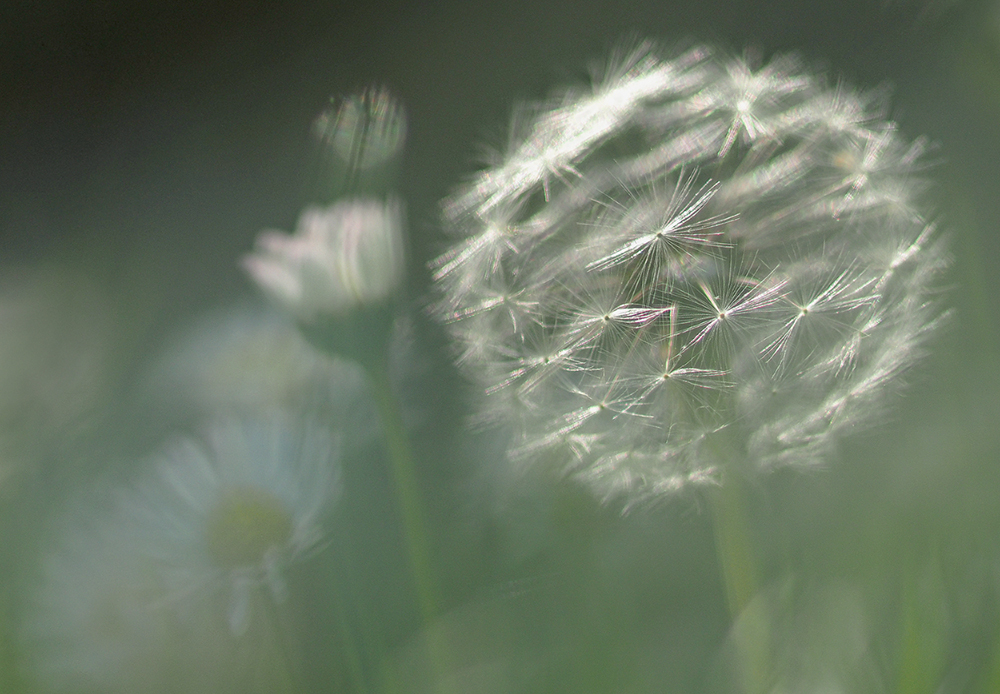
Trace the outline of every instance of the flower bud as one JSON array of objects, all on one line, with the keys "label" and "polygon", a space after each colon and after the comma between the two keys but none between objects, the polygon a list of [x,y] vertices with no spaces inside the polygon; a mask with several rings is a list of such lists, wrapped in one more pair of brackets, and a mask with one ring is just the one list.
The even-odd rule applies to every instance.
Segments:
[{"label": "flower bud", "polygon": [[344,98],[332,100],[331,106],[320,114],[313,123],[313,132],[319,141],[325,155],[327,169],[324,183],[327,187],[327,193],[335,195],[383,192],[392,188],[398,173],[397,169],[407,136],[407,120],[404,108],[385,87],[371,87],[360,93]]}]

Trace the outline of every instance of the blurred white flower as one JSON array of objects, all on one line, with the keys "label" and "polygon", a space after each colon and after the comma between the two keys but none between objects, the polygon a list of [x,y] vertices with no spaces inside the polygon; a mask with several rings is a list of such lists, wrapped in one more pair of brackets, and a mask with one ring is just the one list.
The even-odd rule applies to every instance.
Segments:
[{"label": "blurred white flower", "polygon": [[267,420],[230,421],[211,428],[202,442],[182,440],[165,450],[149,476],[122,500],[122,522],[130,525],[147,553],[161,567],[170,593],[177,601],[202,594],[223,596],[227,623],[234,636],[245,632],[250,622],[252,605],[268,598],[278,605],[286,599],[285,572],[288,566],[318,548],[323,538],[322,522],[339,491],[338,440],[318,428],[302,428],[280,417]]},{"label": "blurred white flower", "polygon": [[[796,580],[795,576],[789,575],[759,592],[737,616],[716,658],[716,664],[709,676],[709,688],[713,691],[754,691],[752,683],[758,678],[766,678],[768,694],[790,694],[800,692],[818,692],[833,694],[889,691],[882,654],[887,645],[879,642],[877,629],[878,610],[860,586],[840,580],[819,584]],[[756,652],[768,653],[769,672],[749,671],[746,654]]]},{"label": "blurred white flower", "polygon": [[39,582],[25,601],[23,632],[26,658],[35,679],[45,691],[160,692],[217,692],[229,687],[256,692],[284,690],[295,653],[289,651],[286,577],[290,567],[323,545],[324,523],[339,490],[338,438],[320,428],[304,426],[281,414],[266,418],[224,421],[209,429],[202,441],[180,440],[152,459],[141,480],[125,488],[93,487],[63,516],[53,548],[45,553]]},{"label": "blurred white flower", "polygon": [[267,230],[258,237],[256,251],[244,258],[243,265],[252,278],[271,300],[291,312],[305,324],[326,318],[342,318],[360,308],[383,304],[389,300],[401,282],[405,270],[403,208],[399,199],[391,198],[384,202],[376,199],[353,199],[340,201],[326,208],[310,207],[301,213],[295,235]]},{"label": "blurred white flower", "polygon": [[156,563],[144,555],[128,527],[114,521],[107,498],[90,498],[93,508],[77,509],[67,515],[57,546],[45,559],[37,593],[31,599],[24,630],[27,657],[34,678],[45,691],[104,691],[124,694],[139,691],[158,691],[150,686],[162,681],[169,673],[181,623],[168,606],[167,587]]},{"label": "blurred white flower", "polygon": [[376,431],[373,421],[375,416],[361,370],[352,362],[323,355],[310,346],[290,318],[276,309],[253,304],[216,309],[198,317],[165,344],[144,378],[142,386],[143,407],[153,407],[156,415],[174,425],[226,416],[256,416],[277,410],[342,423],[341,429],[352,431],[352,441],[362,440]]}]

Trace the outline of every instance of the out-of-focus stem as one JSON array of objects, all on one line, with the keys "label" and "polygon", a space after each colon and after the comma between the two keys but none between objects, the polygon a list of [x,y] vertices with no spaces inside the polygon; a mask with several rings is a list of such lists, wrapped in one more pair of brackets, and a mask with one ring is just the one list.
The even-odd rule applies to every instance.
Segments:
[{"label": "out-of-focus stem", "polygon": [[368,694],[368,690],[357,637],[350,627],[346,610],[339,596],[334,596],[334,605],[341,641],[346,663],[348,675],[352,689],[359,694]]},{"label": "out-of-focus stem", "polygon": [[[271,690],[277,694],[304,694],[306,690],[304,666],[302,660],[301,649],[293,621],[286,605],[279,605],[270,600],[260,600],[266,616],[256,627],[257,633],[248,636],[259,640],[261,647],[261,662],[251,664],[252,667],[266,667]],[[263,658],[263,654],[267,654],[268,658]]]},{"label": "out-of-focus stem", "polygon": [[745,494],[740,476],[735,474],[726,478],[721,486],[709,494],[717,556],[725,589],[728,609],[732,621],[740,620],[739,628],[733,631],[741,683],[746,694],[758,694],[767,691],[767,683],[770,676],[770,631],[767,614],[762,610],[749,614],[746,609],[760,589],[760,581],[747,521]]},{"label": "out-of-focus stem", "polygon": [[426,622],[434,618],[438,610],[437,586],[433,576],[429,539],[426,527],[424,510],[408,438],[388,374],[388,370],[383,363],[365,366],[381,421],[390,463],[394,489],[402,517],[407,550],[421,612]]},{"label": "out-of-focus stem", "polygon": [[365,364],[384,431],[396,496],[402,516],[408,555],[426,635],[427,656],[436,679],[437,691],[441,694],[453,694],[449,685],[448,649],[443,635],[434,623],[440,608],[438,588],[431,559],[430,543],[422,500],[409,442],[399,407],[393,392],[387,364],[383,362]]},{"label": "out-of-focus stem", "polygon": [[709,495],[713,521],[716,550],[724,584],[729,612],[734,619],[740,615],[758,590],[759,583],[745,511],[745,501],[739,476],[733,475]]}]

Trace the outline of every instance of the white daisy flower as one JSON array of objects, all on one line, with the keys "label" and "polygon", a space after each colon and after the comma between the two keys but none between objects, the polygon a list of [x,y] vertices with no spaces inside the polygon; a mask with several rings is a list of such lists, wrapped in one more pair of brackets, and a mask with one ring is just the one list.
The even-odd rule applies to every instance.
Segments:
[{"label": "white daisy flower", "polygon": [[244,268],[268,298],[308,324],[331,318],[342,318],[362,308],[386,303],[401,284],[405,268],[404,241],[404,215],[402,203],[397,199],[382,200],[360,198],[340,201],[326,208],[308,207],[301,213],[295,233],[291,235],[278,231],[265,231],[258,238],[255,251],[243,259]]},{"label": "white daisy flower", "polygon": [[246,678],[247,691],[271,691],[288,676],[290,663],[283,661],[281,604],[288,598],[285,577],[289,567],[319,547],[323,539],[322,522],[338,493],[338,439],[318,427],[303,427],[284,415],[265,419],[229,420],[210,428],[202,441],[181,440],[159,455],[135,486],[114,490],[91,489],[63,520],[57,542],[43,559],[36,592],[27,601],[22,630],[27,658],[36,682],[44,691],[159,692],[214,692],[235,677]]},{"label": "white daisy flower", "polygon": [[202,443],[184,439],[170,447],[157,462],[150,477],[142,481],[122,506],[123,522],[133,525],[146,553],[161,566],[172,598],[183,603],[187,597],[220,597],[225,601],[227,624],[233,636],[245,633],[252,617],[251,606],[267,598],[279,604],[286,600],[286,567],[317,549],[323,539],[322,520],[330,508],[338,490],[338,440],[320,429],[295,427],[283,418],[269,420],[227,421],[209,430]]}]

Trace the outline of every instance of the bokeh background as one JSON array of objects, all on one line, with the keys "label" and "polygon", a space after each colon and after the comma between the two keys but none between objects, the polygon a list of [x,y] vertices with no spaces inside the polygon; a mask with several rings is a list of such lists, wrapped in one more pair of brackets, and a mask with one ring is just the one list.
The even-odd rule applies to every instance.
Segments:
[{"label": "bokeh background", "polygon": [[[910,138],[925,134],[933,141],[931,205],[950,236],[954,259],[946,292],[952,314],[888,420],[845,444],[823,469],[783,471],[760,480],[749,503],[750,530],[767,582],[760,603],[777,612],[788,666],[814,692],[828,680],[832,691],[1000,691],[1000,120],[1000,4],[996,0],[680,1],[628,0],[290,2],[9,0],[0,7],[0,576],[3,691],[34,691],[17,633],[47,520],[81,487],[109,471],[128,477],[128,463],[187,422],[184,415],[166,416],[146,399],[151,365],[199,317],[257,300],[238,263],[261,228],[292,228],[302,206],[316,199],[320,164],[309,126],[331,98],[382,83],[394,92],[409,112],[409,138],[398,187],[409,211],[410,400],[448,611],[437,628],[459,645],[470,691],[607,692],[735,691],[725,664],[738,632],[726,612],[708,515],[697,495],[682,496],[629,514],[595,504],[584,491],[534,480],[519,490],[489,466],[502,458],[498,442],[466,430],[461,380],[449,368],[444,338],[420,309],[431,287],[426,263],[444,248],[437,201],[481,163],[484,146],[505,144],[511,106],[568,82],[582,82],[622,40],[704,41],[734,52],[799,52],[808,64],[858,87],[891,89],[891,117]],[[429,691],[428,678],[409,660],[426,632],[412,604],[384,472],[357,470],[342,511],[342,539],[358,556],[341,584],[365,624],[364,672],[399,671],[400,691]],[[315,691],[362,691],[341,662],[345,636],[312,628],[310,686]],[[318,606],[327,586],[311,585]]]}]

